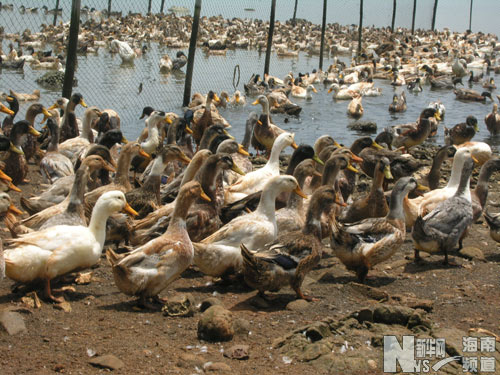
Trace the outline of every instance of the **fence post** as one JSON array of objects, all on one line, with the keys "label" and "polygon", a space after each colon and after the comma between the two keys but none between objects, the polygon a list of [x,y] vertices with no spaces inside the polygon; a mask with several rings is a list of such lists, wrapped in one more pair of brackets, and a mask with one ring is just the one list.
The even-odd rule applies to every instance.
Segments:
[{"label": "fence post", "polygon": [[273,34],[274,32],[275,16],[276,0],[272,0],[270,19],[268,34],[267,46],[265,60],[264,74],[268,74],[269,72],[270,60],[272,44]]},{"label": "fence post", "polygon": [[397,0],[393,0],[393,12],[392,17],[391,30],[392,34],[394,32],[395,20],[396,16],[396,12]]},{"label": "fence post", "polygon": [[296,17],[298,2],[298,0],[295,0],[294,11],[293,13],[292,24],[293,25],[295,26],[296,22]]},{"label": "fence post", "polygon": [[327,0],[323,0],[323,15],[322,22],[321,37],[320,52],[319,69],[322,70],[323,68],[323,61],[324,47],[324,43],[326,27],[326,23],[327,5]]},{"label": "fence post", "polygon": [[189,48],[187,68],[186,69],[186,77],[184,90],[183,105],[184,107],[188,105],[190,101],[191,97],[191,91],[192,79],[196,47],[197,37],[199,26],[199,22],[201,10],[202,0],[196,0],[193,21],[192,29]]},{"label": "fence post", "polygon": [[470,10],[469,25],[469,30],[473,31],[472,30],[471,26],[472,20],[472,16],[473,4],[473,0],[470,0]]},{"label": "fence post", "polygon": [[163,14],[164,8],[164,6],[165,0],[161,0],[160,13]]},{"label": "fence post", "polygon": [[146,13],[150,14],[151,12],[152,0],[149,0],[148,7],[148,12]]},{"label": "fence post", "polygon": [[416,10],[417,0],[414,0],[413,7],[412,24],[412,35],[414,34],[415,26],[415,22]]},{"label": "fence post", "polygon": [[432,27],[431,28],[433,32],[435,29],[436,14],[437,12],[438,0],[435,0],[433,10],[432,23]]},{"label": "fence post", "polygon": [[55,11],[53,21],[53,26],[56,26],[57,20],[58,11],[59,7],[59,0],[56,0]]},{"label": "fence post", "polygon": [[67,52],[66,67],[65,71],[63,87],[62,96],[69,99],[71,96],[74,76],[77,59],[77,49],[79,29],[80,17],[80,0],[72,0],[71,20],[70,27],[68,45]]},{"label": "fence post", "polygon": [[358,30],[358,46],[357,59],[359,63],[359,58],[361,54],[362,41],[362,37],[363,17],[363,0],[360,0],[360,16]]},{"label": "fence post", "polygon": [[112,0],[108,0],[108,18],[112,17],[111,16],[111,12]]}]

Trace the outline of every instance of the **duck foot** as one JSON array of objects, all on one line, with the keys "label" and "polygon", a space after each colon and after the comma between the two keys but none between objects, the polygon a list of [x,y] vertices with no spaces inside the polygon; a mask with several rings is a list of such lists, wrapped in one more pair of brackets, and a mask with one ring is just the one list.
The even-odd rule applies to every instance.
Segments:
[{"label": "duck foot", "polygon": [[64,297],[55,297],[52,293],[52,292],[49,279],[47,279],[45,287],[45,297],[50,300],[56,303],[61,303],[65,302],[65,301]]},{"label": "duck foot", "polygon": [[136,307],[137,306],[140,309],[154,310],[158,310],[158,305],[153,303],[149,302],[147,297],[143,296],[142,296],[138,299]]},{"label": "duck foot", "polygon": [[300,289],[297,289],[296,292],[298,298],[303,299],[309,302],[317,301],[321,301],[320,300],[319,298],[307,295],[304,295]]},{"label": "duck foot", "polygon": [[257,297],[259,297],[268,302],[275,301],[278,297],[279,296],[273,295],[269,295],[264,292],[259,291],[257,295]]},{"label": "duck foot", "polygon": [[419,250],[415,249],[414,252],[414,263],[420,264],[424,262],[424,260],[420,257],[420,253]]}]

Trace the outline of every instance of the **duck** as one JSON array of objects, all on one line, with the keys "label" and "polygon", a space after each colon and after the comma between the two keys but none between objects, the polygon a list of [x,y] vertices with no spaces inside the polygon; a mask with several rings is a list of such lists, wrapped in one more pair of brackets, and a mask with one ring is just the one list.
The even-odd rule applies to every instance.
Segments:
[{"label": "duck", "polygon": [[396,94],[393,95],[393,99],[391,103],[388,108],[389,112],[395,113],[396,112],[405,112],[407,108],[406,97],[404,91],[399,96]]},{"label": "duck", "polygon": [[267,182],[267,180],[271,177],[279,175],[279,156],[284,148],[294,145],[294,134],[286,132],[279,135],[274,142],[269,160],[263,168],[249,173],[242,177],[236,182],[225,189],[225,203],[232,203],[249,195],[263,189],[263,187]]},{"label": "duck", "polygon": [[484,211],[483,215],[490,229],[490,236],[494,241],[499,242],[500,242],[500,213],[491,213],[487,211]]},{"label": "duck", "polygon": [[437,77],[433,75],[428,76],[428,80],[430,84],[432,89],[455,89],[456,87],[459,83],[463,85],[462,80],[463,79],[456,77],[457,78],[450,77],[452,76],[445,75]]},{"label": "duck", "polygon": [[495,172],[500,171],[500,159],[496,158],[492,158],[482,165],[479,174],[477,181],[476,187],[471,191],[472,207],[473,211],[473,222],[476,223],[481,216],[485,208],[488,194],[489,187],[488,186],[491,175]]},{"label": "duck", "polygon": [[187,56],[185,55],[183,51],[179,51],[176,53],[176,57],[172,62],[172,70],[178,71],[187,64],[188,60]]},{"label": "duck", "polygon": [[394,180],[394,178],[391,173],[391,168],[389,159],[385,157],[381,157],[376,164],[374,174],[372,185],[369,193],[363,197],[359,197],[355,200],[344,210],[338,220],[343,223],[353,223],[368,218],[384,217],[388,214],[389,208],[384,193],[383,187],[384,179]]},{"label": "duck", "polygon": [[25,120],[22,120],[15,123],[12,128],[9,138],[13,146],[9,149],[7,158],[5,160],[5,165],[4,172],[12,178],[12,183],[16,186],[24,181],[27,174],[27,163],[22,146],[27,135],[30,134],[37,137],[41,134],[31,126],[29,122]]},{"label": "duck", "polygon": [[305,225],[299,230],[282,234],[273,241],[252,251],[247,248],[244,241],[240,244],[241,256],[243,260],[242,271],[246,284],[258,290],[259,296],[266,298],[265,291],[277,291],[289,284],[298,298],[311,301],[315,298],[302,293],[301,286],[307,273],[319,264],[323,251],[322,238],[320,222],[322,213],[328,213],[336,202],[336,192],[332,186],[323,186],[314,192],[306,215]]},{"label": "duck", "polygon": [[[225,153],[231,155],[234,164],[245,174],[250,173],[253,169],[252,162],[248,159],[249,153],[244,149],[243,145],[237,143],[237,141],[233,139],[226,139],[220,143],[214,153],[218,154]],[[237,181],[241,174],[239,174],[231,170],[224,174],[224,184],[229,185]]]},{"label": "duck", "polygon": [[22,93],[11,90],[9,90],[10,96],[16,98],[19,102],[28,101],[38,101],[40,98],[40,91],[39,89],[35,89],[31,94],[26,93]]},{"label": "duck", "polygon": [[485,102],[487,97],[488,98],[492,101],[491,93],[487,91],[480,93],[477,91],[470,89],[463,89],[459,88],[461,89],[455,89],[454,92],[456,96],[456,100],[457,99],[465,101],[470,101]]},{"label": "duck", "polygon": [[364,282],[369,270],[375,265],[388,259],[400,249],[405,239],[406,231],[402,201],[407,194],[419,186],[415,178],[411,177],[403,177],[394,186],[391,195],[389,213],[383,218],[370,218],[351,224],[341,224],[336,221],[332,222],[331,248],[335,254],[346,267],[347,269],[355,272],[359,281]]},{"label": "duck", "polygon": [[283,191],[293,191],[305,197],[305,195],[300,189],[296,180],[293,176],[284,175],[267,178],[259,204],[255,211],[246,215],[237,217],[200,242],[194,242],[194,256],[193,263],[203,273],[210,276],[217,277],[240,271],[242,266],[241,252],[239,246],[243,241],[250,250],[256,250],[277,237],[277,228],[275,216],[275,199]]},{"label": "duck", "polygon": [[457,149],[465,148],[470,150],[475,161],[480,167],[489,160],[490,160],[493,154],[492,150],[489,144],[485,142],[475,141],[470,141],[457,145],[455,145]]},{"label": "duck", "polygon": [[452,145],[458,145],[464,143],[469,142],[479,130],[477,117],[470,115],[466,119],[465,123],[460,123],[451,128],[452,129],[444,128],[445,140],[446,143]]},{"label": "duck", "polygon": [[169,54],[166,54],[162,56],[159,63],[159,67],[160,73],[164,74],[166,73],[170,73],[173,68],[173,63],[171,59],[168,55]]},{"label": "duck", "polygon": [[360,95],[355,95],[353,97],[348,105],[347,110],[347,114],[351,117],[357,119],[363,116],[364,110],[361,102],[362,100],[362,96]]},{"label": "duck", "polygon": [[149,174],[144,183],[141,187],[131,190],[125,194],[127,201],[139,214],[137,218],[140,219],[144,217],[149,213],[158,208],[161,203],[160,196],[160,191],[161,175],[168,163],[177,160],[189,164],[190,160],[177,145],[166,145],[154,160]]},{"label": "duck", "polygon": [[[396,148],[403,148],[407,153],[410,148],[423,143],[431,133],[431,125],[430,118],[434,118],[440,120],[438,113],[434,108],[427,108],[422,111],[416,124],[409,124],[400,129],[393,128],[396,132],[393,143]],[[398,134],[399,130],[401,133]]]},{"label": "duck", "polygon": [[276,113],[285,114],[297,117],[300,113],[302,111],[302,107],[299,105],[290,101],[284,89],[277,89],[267,94],[267,98],[269,102],[270,109],[270,113]]},{"label": "duck", "polygon": [[112,190],[118,190],[124,193],[129,192],[132,188],[129,178],[129,171],[132,159],[136,154],[142,155],[145,157],[149,157],[149,155],[145,153],[137,142],[130,142],[123,146],[117,164],[117,171],[115,175],[113,183],[99,187],[85,194],[85,203],[87,215],[88,216],[97,200],[104,192]]},{"label": "duck", "polygon": [[353,98],[353,96],[357,94],[357,91],[351,89],[344,85],[342,87],[337,83],[333,83],[329,88],[328,93],[334,92],[333,93],[332,98],[335,100],[349,100]]},{"label": "duck", "polygon": [[110,48],[112,52],[118,52],[119,55],[122,61],[122,64],[133,64],[135,59],[137,55],[127,42],[123,41],[120,41],[116,39],[113,39],[110,44]]},{"label": "duck", "polygon": [[443,103],[439,100],[435,101],[433,101],[429,103],[427,107],[435,109],[438,113],[439,117],[442,119],[444,119],[446,111],[446,108]]},{"label": "duck", "polygon": [[311,84],[306,87],[306,88],[299,86],[292,85],[292,87],[290,95],[293,97],[309,100],[313,99],[312,98],[312,92],[317,93],[317,92],[316,88],[312,85]]},{"label": "duck", "polygon": [[416,93],[422,92],[423,90],[420,77],[418,77],[414,80],[409,82],[407,82],[407,89],[409,92]]},{"label": "duck", "polygon": [[[267,155],[271,153],[274,143],[278,136],[284,133],[284,130],[272,123],[270,116],[269,105],[269,101],[265,95],[261,95],[251,104],[254,105],[260,104],[262,107],[262,113],[260,116],[254,129],[251,141],[252,146],[258,151],[265,150]],[[297,147],[294,141],[292,145],[293,149]]]},{"label": "duck", "polygon": [[[70,99],[64,108],[64,112],[63,117],[61,121],[60,134],[60,141],[61,143],[69,139],[79,136],[79,132],[77,120],[75,113],[75,109],[78,104],[85,108],[88,107],[80,93],[73,93]],[[49,109],[55,109],[60,107],[60,102],[56,101]]]},{"label": "duck", "polygon": [[2,130],[4,135],[9,136],[12,127],[14,123],[15,118],[19,110],[19,101],[15,97],[11,96],[6,96],[6,100],[8,103],[10,108],[8,108],[4,105],[0,103],[0,111],[9,115],[4,118],[2,124]]},{"label": "duck", "polygon": [[54,297],[51,288],[51,280],[58,276],[90,267],[97,263],[101,256],[106,234],[106,219],[113,213],[125,210],[132,215],[136,214],[126,202],[124,194],[119,191],[109,191],[101,196],[96,204],[88,227],[84,226],[76,226],[60,225],[51,227],[44,230],[26,234],[18,238],[8,240],[9,248],[4,251],[6,270],[6,275],[10,278],[21,283],[25,283],[40,279],[45,281],[45,294],[48,299],[59,303],[64,302],[64,297]]},{"label": "duck", "polygon": [[206,101],[205,108],[202,115],[196,120],[193,119],[193,124],[191,128],[193,132],[192,136],[198,146],[205,130],[209,127],[215,123],[212,117],[212,101],[218,102],[220,100],[215,92],[209,91]]},{"label": "duck", "polygon": [[94,122],[103,114],[96,106],[92,106],[85,109],[82,125],[82,131],[78,137],[71,138],[59,144],[59,152],[69,158],[72,162],[74,164],[79,157],[88,149],[93,141],[93,135],[91,127],[93,122]]},{"label": "duck", "polygon": [[121,258],[109,248],[106,253],[106,257],[111,265],[115,284],[123,294],[139,297],[138,304],[142,307],[148,307],[147,298],[159,300],[158,295],[186,270],[193,261],[194,253],[193,245],[186,230],[186,220],[189,209],[196,199],[200,198],[210,201],[209,197],[205,194],[199,182],[191,181],[181,187],[172,217],[167,230],[159,237],[144,244],[122,258]]},{"label": "duck", "polygon": [[45,183],[52,184],[60,178],[74,174],[73,164],[69,158],[59,152],[58,148],[59,134],[59,126],[51,116],[47,121],[47,127],[50,133],[50,141],[46,153],[40,162],[40,172]]},{"label": "duck", "polygon": [[[25,120],[29,122],[30,125],[34,130],[35,126],[35,119],[40,113],[47,117],[51,117],[51,113],[42,104],[38,103],[34,103],[29,106],[26,112],[25,116]],[[39,154],[39,145],[36,140],[36,136],[30,132],[23,143],[22,148],[24,152],[26,160],[29,161],[36,155]]]},{"label": "duck", "polygon": [[236,107],[239,106],[245,106],[246,104],[246,99],[244,95],[238,90],[236,90],[231,98],[229,102],[230,106]]},{"label": "duck", "polygon": [[495,136],[500,133],[500,115],[498,112],[498,106],[495,102],[493,105],[492,112],[485,116],[485,117],[484,121],[488,130],[492,136]]},{"label": "duck", "polygon": [[473,218],[469,181],[474,165],[470,152],[468,150],[465,158],[458,187],[453,195],[436,206],[433,210],[423,217],[419,215],[416,220],[412,232],[412,238],[415,249],[415,259],[417,262],[420,258],[419,252],[424,251],[430,253],[445,252],[444,264],[449,265],[448,254],[457,244],[468,227],[472,224]]},{"label": "duck", "polygon": [[434,190],[438,188],[441,174],[441,170],[442,164],[446,158],[453,158],[457,149],[452,145],[445,145],[439,149],[433,159],[431,167],[427,176],[427,181],[426,186],[428,186],[430,190]]}]

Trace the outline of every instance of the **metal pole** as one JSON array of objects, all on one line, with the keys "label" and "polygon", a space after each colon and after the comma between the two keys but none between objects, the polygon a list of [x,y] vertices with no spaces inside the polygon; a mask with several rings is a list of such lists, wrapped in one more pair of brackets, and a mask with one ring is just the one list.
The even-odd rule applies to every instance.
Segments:
[{"label": "metal pole", "polygon": [[432,23],[431,30],[434,31],[435,29],[436,14],[437,12],[438,0],[435,0],[433,10]]},{"label": "metal pole", "polygon": [[111,14],[111,12],[112,0],[108,0],[108,18],[110,18]]},{"label": "metal pole", "polygon": [[469,30],[473,31],[472,30],[471,28],[472,18],[473,2],[473,1],[474,0],[471,0],[470,3],[470,10],[469,25]]},{"label": "metal pole", "polygon": [[324,44],[326,25],[327,3],[327,0],[323,0],[323,15],[322,22],[321,37],[320,52],[319,69],[322,70],[323,68],[323,64]]},{"label": "metal pole", "polygon": [[199,26],[199,22],[201,10],[202,0],[196,0],[194,14],[192,29],[189,48],[187,68],[186,69],[186,78],[185,82],[183,102],[183,106],[187,106],[189,104],[191,96],[191,91],[192,79],[196,47],[196,43],[198,32]]},{"label": "metal pole", "polygon": [[359,57],[361,54],[362,41],[362,37],[363,11],[363,0],[360,0],[360,17],[359,21],[358,40],[358,49],[357,56],[359,62]]},{"label": "metal pole", "polygon": [[148,7],[148,12],[146,13],[150,14],[151,12],[152,0],[149,0]]},{"label": "metal pole", "polygon": [[71,17],[68,45],[67,52],[66,67],[65,71],[63,87],[62,96],[69,99],[71,96],[74,76],[77,59],[77,47],[79,30],[80,16],[80,0],[73,0],[72,4]]},{"label": "metal pole", "polygon": [[396,16],[396,12],[397,0],[393,0],[393,12],[392,17],[391,30],[392,34],[394,32],[395,20]]},{"label": "metal pole", "polygon": [[164,8],[164,6],[165,0],[161,0],[160,13],[163,14]]},{"label": "metal pole", "polygon": [[275,20],[275,16],[276,0],[272,0],[270,19],[268,35],[266,54],[265,61],[264,74],[268,74],[269,72],[270,60],[272,44]]},{"label": "metal pole", "polygon": [[294,10],[293,15],[292,21],[292,25],[295,25],[296,21],[296,17],[298,2],[298,0],[295,0]]},{"label": "metal pole", "polygon": [[412,23],[412,34],[414,34],[415,24],[416,8],[417,4],[417,0],[414,0],[413,8]]},{"label": "metal pole", "polygon": [[57,20],[58,11],[59,7],[59,0],[56,0],[55,11],[53,21],[53,26],[56,26]]}]

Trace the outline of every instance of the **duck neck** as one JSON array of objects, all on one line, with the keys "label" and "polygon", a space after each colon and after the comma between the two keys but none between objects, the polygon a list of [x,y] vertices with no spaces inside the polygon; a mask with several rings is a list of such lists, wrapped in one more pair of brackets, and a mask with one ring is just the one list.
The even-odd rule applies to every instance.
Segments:
[{"label": "duck neck", "polygon": [[306,235],[311,234],[315,236],[320,240],[322,236],[321,225],[321,217],[323,212],[325,211],[321,204],[319,200],[314,200],[309,206],[307,211],[306,216],[305,224],[301,232]]},{"label": "duck neck", "polygon": [[179,194],[175,201],[174,211],[173,211],[169,226],[165,233],[169,233],[173,231],[181,229],[181,230],[187,237],[186,221],[190,206],[193,204],[195,198],[190,196],[184,196]]},{"label": "duck neck", "polygon": [[126,152],[126,150],[122,150],[119,156],[117,164],[117,171],[114,180],[115,184],[124,186],[127,190],[131,190],[131,185],[129,179],[129,174],[128,172],[130,168],[132,158],[132,154],[130,152]]},{"label": "duck neck", "polygon": [[243,137],[242,145],[245,150],[247,150],[250,148],[250,144],[253,131],[255,124],[253,121],[247,120],[245,128],[244,139]]},{"label": "duck neck", "polygon": [[68,205],[66,211],[70,213],[77,213],[81,216],[84,217],[84,209],[83,204],[85,191],[86,189],[89,172],[88,168],[82,165],[75,173],[74,182],[71,190],[69,196],[69,200]]},{"label": "duck neck", "polygon": [[470,173],[462,173],[461,175],[460,182],[455,193],[455,196],[459,196],[464,198],[471,202],[470,183]]},{"label": "duck neck", "polygon": [[269,124],[271,124],[270,113],[270,111],[269,102],[267,100],[262,103],[263,113],[266,117],[267,123],[269,127]]},{"label": "duck neck", "polygon": [[408,192],[407,186],[398,186],[396,185],[393,189],[391,196],[390,202],[389,211],[386,217],[387,219],[400,220],[404,220],[403,200],[406,196]]},{"label": "duck neck", "polygon": [[260,214],[267,217],[269,221],[275,222],[275,203],[277,195],[280,193],[275,190],[272,185],[267,185],[268,188],[263,190],[259,204],[256,211]]},{"label": "duck neck", "polygon": [[380,170],[380,164],[378,163],[375,169],[375,173],[370,192],[373,194],[373,193],[382,192],[383,194],[383,188],[384,176],[385,178],[383,171]]},{"label": "duck neck", "polygon": [[288,145],[283,143],[284,142],[279,143],[275,141],[271,150],[270,158],[266,164],[266,167],[269,166],[278,170],[279,170],[279,157],[284,148]]},{"label": "duck neck", "polygon": [[27,112],[26,111],[25,120],[26,120],[31,124],[29,125],[34,126],[36,116],[40,113],[38,111],[33,109],[34,108],[29,108]]},{"label": "duck neck", "polygon": [[201,184],[203,190],[212,202],[216,202],[216,180],[221,170],[218,164],[218,158],[211,157],[207,160],[202,167],[199,172],[196,176],[196,180]]},{"label": "duck neck", "polygon": [[154,162],[152,167],[150,173],[146,179],[142,187],[143,191],[149,191],[154,192],[159,194],[159,192],[161,181],[161,175],[164,169],[165,169],[165,165],[161,157],[157,157]]},{"label": "duck neck", "polygon": [[59,137],[59,128],[57,127],[53,127],[55,128],[51,129],[50,136],[50,142],[47,149],[48,152],[56,152],[58,151]]},{"label": "duck neck", "polygon": [[[299,210],[300,211],[302,209],[303,205],[303,198],[301,197],[297,194],[293,192],[291,192],[289,198],[287,202],[287,207],[291,209]],[[294,177],[296,178],[297,182],[301,189],[303,188],[306,177],[307,177],[305,173],[296,173]]]},{"label": "duck neck", "polygon": [[339,172],[340,171],[340,167],[339,163],[334,162],[336,163],[331,164],[327,163],[323,171],[322,184],[322,185],[333,186],[334,186],[336,180]]},{"label": "duck neck", "polygon": [[85,113],[82,125],[82,133],[79,135],[83,138],[89,141],[90,143],[91,139],[91,123],[93,119],[92,113],[90,111]]},{"label": "duck neck", "polygon": [[447,188],[455,188],[459,185],[460,181],[461,172],[463,168],[465,162],[464,158],[459,157],[459,158],[455,157],[453,160],[452,169],[449,181],[447,185]]},{"label": "duck neck", "polygon": [[494,165],[487,162],[482,167],[479,175],[477,184],[474,190],[474,194],[478,197],[481,207],[485,207],[486,201],[488,194],[488,183],[492,173],[498,169],[498,167]]},{"label": "duck neck", "polygon": [[166,143],[169,144],[177,144],[177,133],[178,129],[181,124],[184,124],[184,119],[180,118],[178,118],[168,127],[166,139]]},{"label": "duck neck", "polygon": [[445,159],[448,151],[448,147],[442,147],[438,152],[434,158],[431,168],[428,175],[428,184],[430,189],[432,190],[437,188],[441,174],[441,166]]},{"label": "duck neck", "polygon": [[100,250],[101,252],[104,245],[106,234],[106,222],[110,215],[109,211],[107,210],[102,201],[98,201],[95,206],[93,210],[92,214],[88,228],[92,233],[97,241],[100,245]]}]

